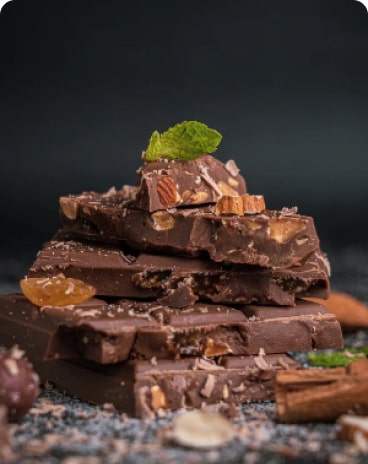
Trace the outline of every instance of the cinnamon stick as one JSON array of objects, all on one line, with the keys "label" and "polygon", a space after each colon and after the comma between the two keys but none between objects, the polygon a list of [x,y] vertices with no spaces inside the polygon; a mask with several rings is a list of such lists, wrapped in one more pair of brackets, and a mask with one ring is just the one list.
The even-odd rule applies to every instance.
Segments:
[{"label": "cinnamon stick", "polygon": [[276,401],[278,417],[281,422],[299,423],[320,421],[327,422],[333,421],[343,414],[351,411],[359,415],[368,414],[368,358],[350,363],[347,367],[323,370],[316,369],[308,370],[296,370],[279,372],[276,377]]}]

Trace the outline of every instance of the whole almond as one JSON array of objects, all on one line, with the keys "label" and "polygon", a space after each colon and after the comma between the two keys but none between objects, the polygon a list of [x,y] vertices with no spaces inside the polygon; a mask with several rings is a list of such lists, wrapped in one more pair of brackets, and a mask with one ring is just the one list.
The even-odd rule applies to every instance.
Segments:
[{"label": "whole almond", "polygon": [[159,181],[157,185],[157,191],[161,204],[166,208],[174,207],[177,203],[178,197],[178,192],[174,182],[172,178],[168,176],[163,176]]}]

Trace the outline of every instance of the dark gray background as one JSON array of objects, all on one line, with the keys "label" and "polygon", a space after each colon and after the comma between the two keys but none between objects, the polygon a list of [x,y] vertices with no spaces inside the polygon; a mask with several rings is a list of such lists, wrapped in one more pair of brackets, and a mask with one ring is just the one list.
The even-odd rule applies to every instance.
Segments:
[{"label": "dark gray background", "polygon": [[368,96],[368,15],[362,4],[352,0],[294,0],[236,1],[198,0],[174,1],[14,0],[5,6],[0,16],[0,88],[1,166],[0,175],[1,249],[5,253],[19,254],[20,249],[33,253],[58,227],[58,196],[88,190],[101,191],[135,181],[135,171],[141,163],[140,156],[153,129],[163,130],[185,119],[201,120],[224,134],[217,156],[224,160],[235,158],[247,181],[251,193],[264,194],[268,208],[298,205],[301,213],[314,216],[321,239],[334,244],[367,243]]}]

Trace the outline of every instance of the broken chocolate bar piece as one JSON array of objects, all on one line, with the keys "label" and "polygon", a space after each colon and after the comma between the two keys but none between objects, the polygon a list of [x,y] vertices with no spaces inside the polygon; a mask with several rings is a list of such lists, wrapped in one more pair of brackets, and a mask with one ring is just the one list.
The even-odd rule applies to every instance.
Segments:
[{"label": "broken chocolate bar piece", "polygon": [[204,155],[196,159],[187,161],[182,161],[162,159],[151,162],[146,162],[138,171],[138,186],[135,206],[151,212],[179,206],[215,203],[217,199],[225,195],[237,196],[246,193],[246,186],[244,178],[240,175],[234,161],[229,161],[225,164],[210,155]]},{"label": "broken chocolate bar piece", "polygon": [[197,357],[185,358],[178,360],[133,360],[114,364],[104,365],[84,360],[67,361],[61,360],[43,360],[43,354],[53,329],[47,316],[23,297],[18,295],[1,295],[0,300],[0,343],[6,347],[11,347],[16,343],[27,353],[27,357],[38,373],[43,383],[48,382],[69,394],[97,404],[112,403],[117,409],[138,417],[152,417],[159,410],[167,411],[183,407],[190,408],[221,402],[236,404],[248,402],[274,400],[275,372],[287,369],[297,369],[302,367],[290,357],[284,354],[257,356],[222,356],[215,361]]},{"label": "broken chocolate bar piece", "polygon": [[[139,250],[145,250],[190,256],[208,254],[213,261],[249,264],[273,268],[284,268],[293,266],[305,260],[308,255],[319,249],[319,241],[312,217],[298,215],[292,210],[273,211],[269,210],[245,216],[216,216],[214,205],[198,208],[177,208],[157,211],[152,213],[133,207],[131,203],[121,200],[121,195],[104,196],[91,191],[78,195],[60,198],[60,217],[67,231],[72,232],[82,237],[101,240],[124,240],[132,247]],[[72,208],[73,214],[68,214]]]},{"label": "broken chocolate bar piece", "polygon": [[[158,360],[156,366],[146,362],[137,363],[136,370],[136,382],[134,388],[137,416],[153,418],[158,410],[171,410],[179,408],[199,408],[206,404],[225,403],[236,404],[274,400],[274,388],[276,372],[290,369],[295,361],[284,354],[280,355],[231,357],[225,356],[216,362],[200,358],[184,359],[176,361]],[[298,364],[296,369],[301,368]]]},{"label": "broken chocolate bar piece", "polygon": [[[88,304],[77,305],[73,308],[43,307],[43,312],[53,320],[57,328],[50,341],[47,356],[51,358],[85,358],[101,363],[114,363],[134,357],[142,359],[177,359],[184,356],[199,356],[214,357],[228,354],[237,355],[257,354],[262,347],[266,354],[317,349],[342,348],[341,329],[335,317],[327,312],[322,306],[301,301],[297,307],[275,308],[275,315],[268,306],[259,308],[245,306],[238,309],[223,306],[197,303],[181,310],[159,305],[155,302],[141,302],[129,300],[121,300],[113,304],[91,300]],[[262,309],[266,314],[262,316]]]},{"label": "broken chocolate bar piece", "polygon": [[160,303],[178,307],[184,307],[194,303],[199,298],[218,303],[249,303],[283,305],[294,305],[296,297],[313,296],[317,298],[327,298],[329,294],[329,266],[326,258],[319,250],[313,253],[300,265],[284,269],[271,269],[247,265],[224,265],[207,259],[191,258],[140,253],[116,245],[68,239],[59,235],[59,239],[49,241],[38,254],[36,260],[28,271],[28,277],[49,277],[62,273],[67,277],[79,279],[94,287],[99,295],[132,298],[159,298]]},{"label": "broken chocolate bar piece", "polygon": [[316,349],[342,348],[341,329],[334,315],[330,314],[320,305],[300,301],[297,307],[274,308],[274,313],[270,307],[240,306],[236,309],[223,306],[198,303],[181,310],[160,305],[156,302],[146,302],[130,300],[119,300],[112,304],[96,299],[77,305],[63,307],[47,306],[40,309],[34,306],[22,296],[13,295],[11,304],[3,305],[1,317],[46,328],[51,335],[45,346],[45,354],[46,358],[87,359],[103,364],[120,362],[131,358],[150,359],[154,357],[158,359],[176,359],[186,356],[197,356],[216,357],[229,354],[236,355],[258,354],[261,349],[267,354]]}]

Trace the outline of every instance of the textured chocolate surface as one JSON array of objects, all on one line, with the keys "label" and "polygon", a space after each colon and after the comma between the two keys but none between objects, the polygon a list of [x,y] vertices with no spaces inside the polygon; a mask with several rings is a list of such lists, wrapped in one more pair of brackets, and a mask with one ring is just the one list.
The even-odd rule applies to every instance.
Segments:
[{"label": "textured chocolate surface", "polygon": [[229,354],[236,355],[258,354],[261,349],[267,354],[316,349],[337,348],[342,347],[341,329],[334,315],[329,314],[321,305],[308,302],[300,302],[297,307],[275,308],[275,314],[270,313],[270,307],[256,307],[240,306],[236,309],[219,305],[195,304],[185,309],[180,310],[160,305],[155,302],[141,302],[130,300],[121,300],[112,305],[102,300],[93,299],[79,305],[64,307],[44,307],[39,310],[21,295],[1,297],[0,318],[8,323],[13,319],[26,326],[39,327],[48,331],[49,336],[43,344],[47,358],[88,359],[102,364],[115,363],[133,358],[148,359],[176,359],[187,356],[197,356],[216,357]]},{"label": "textured chocolate surface", "polygon": [[114,364],[105,365],[83,360],[78,361],[44,360],[43,355],[45,347],[52,332],[52,326],[44,315],[38,311],[41,323],[38,323],[35,312],[31,317],[27,310],[33,306],[23,298],[5,294],[1,298],[0,313],[0,343],[5,346],[10,346],[16,343],[27,352],[28,359],[32,362],[43,382],[50,382],[60,389],[70,394],[98,404],[111,403],[118,409],[139,417],[152,417],[159,409],[168,410],[184,407],[198,407],[204,404],[213,404],[219,401],[236,404],[244,402],[272,400],[274,396],[275,375],[277,370],[291,368],[298,368],[299,364],[285,354],[264,356],[220,357],[216,362],[197,357],[184,358],[179,360],[161,360],[153,359],[149,361],[136,360]]},{"label": "textured chocolate surface", "polygon": [[87,238],[93,238],[101,240],[123,240],[136,249],[148,250],[193,256],[207,253],[214,261],[250,264],[276,268],[289,267],[301,262],[311,253],[319,249],[319,241],[315,228],[313,218],[296,214],[294,210],[284,209],[280,211],[266,210],[260,213],[243,216],[219,216],[214,213],[214,206],[195,208],[178,208],[150,213],[132,206],[129,202],[122,200],[123,194],[104,195],[93,192],[85,192],[80,195],[60,197],[60,218],[66,229]]},{"label": "textured chocolate surface", "polygon": [[[195,358],[191,360],[182,360],[169,362],[165,360],[159,361],[154,366],[140,362],[136,368],[136,382],[134,388],[136,407],[136,413],[138,417],[153,417],[158,409],[199,408],[206,404],[217,404],[221,402],[235,404],[273,400],[276,372],[285,369],[292,369],[295,362],[286,354],[254,357],[249,356],[239,357],[223,357],[218,362]],[[296,368],[301,367],[296,362]]]},{"label": "textured chocolate surface", "polygon": [[164,298],[160,302],[173,306],[182,307],[195,302],[199,298],[218,303],[250,303],[284,305],[294,305],[295,297],[312,296],[319,298],[327,298],[329,293],[329,266],[326,258],[319,250],[313,253],[300,265],[284,269],[272,269],[246,265],[236,265],[216,263],[206,258],[202,259],[134,252],[122,246],[77,240],[59,237],[59,240],[51,240],[40,252],[28,272],[29,277],[40,277],[53,276],[62,272],[65,276],[79,279],[95,287],[98,295],[132,298]]},{"label": "textured chocolate surface", "polygon": [[216,203],[217,199],[223,195],[240,195],[246,193],[246,186],[244,178],[240,175],[234,161],[229,161],[225,164],[210,155],[204,155],[194,160],[186,161],[169,160],[165,159],[146,163],[138,170],[138,187],[135,205],[150,212],[178,206],[195,205],[210,203]]}]

